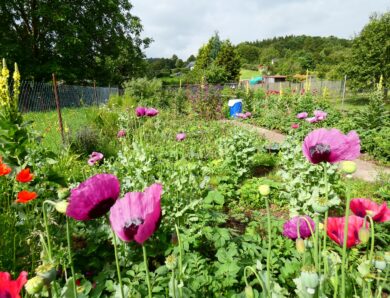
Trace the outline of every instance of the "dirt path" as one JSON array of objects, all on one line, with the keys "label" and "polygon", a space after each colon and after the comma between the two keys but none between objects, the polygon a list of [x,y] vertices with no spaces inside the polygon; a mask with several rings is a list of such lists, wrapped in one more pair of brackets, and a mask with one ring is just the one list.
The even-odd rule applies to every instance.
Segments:
[{"label": "dirt path", "polygon": [[[357,170],[353,177],[360,179],[370,182],[374,182],[381,173],[390,174],[390,167],[379,166],[371,162],[359,159],[355,160],[357,166]],[[243,127],[251,131],[257,132],[258,134],[262,136],[269,141],[277,143],[281,143],[285,140],[286,136],[280,133],[259,127],[249,124],[237,121],[231,120],[223,120],[223,122]]]}]

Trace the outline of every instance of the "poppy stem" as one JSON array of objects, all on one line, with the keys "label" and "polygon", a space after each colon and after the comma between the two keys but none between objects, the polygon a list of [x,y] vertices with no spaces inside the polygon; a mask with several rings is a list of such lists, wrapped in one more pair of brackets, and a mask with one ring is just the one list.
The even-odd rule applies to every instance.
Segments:
[{"label": "poppy stem", "polygon": [[73,264],[71,246],[70,233],[69,220],[67,216],[66,217],[66,223],[67,241],[68,251],[69,263],[71,271],[72,277],[73,294],[74,298],[77,298],[76,284],[75,277],[75,273]]},{"label": "poppy stem", "polygon": [[152,298],[152,290],[150,281],[148,265],[147,257],[147,253],[146,250],[145,245],[142,245],[144,261],[145,268],[146,274],[146,280],[148,288],[148,297],[151,298]]},{"label": "poppy stem", "polygon": [[369,263],[371,267],[372,263],[374,251],[375,237],[374,224],[373,220],[371,216],[367,216],[370,222],[371,228],[371,244],[369,256]]},{"label": "poppy stem", "polygon": [[247,280],[247,270],[251,270],[253,274],[254,273],[256,277],[256,278],[258,281],[264,293],[266,290],[264,284],[262,280],[256,271],[257,270],[255,270],[250,266],[246,266],[244,269],[244,279],[247,287],[248,285],[249,287],[249,284]]},{"label": "poppy stem", "polygon": [[115,258],[117,273],[119,283],[121,292],[121,297],[124,298],[125,298],[124,293],[122,281],[120,269],[119,262],[118,251],[116,237],[115,232],[111,228],[112,233],[114,249]]},{"label": "poppy stem", "polygon": [[46,204],[51,204],[50,202],[46,201],[45,200],[42,206],[42,209],[44,221],[45,228],[47,241],[47,250],[48,256],[50,261],[52,261],[52,251],[50,235],[49,230],[47,214]]},{"label": "poppy stem", "polygon": [[[326,161],[323,165],[324,170],[324,174],[325,192],[325,196],[326,204],[328,204],[328,201],[329,191],[327,170],[328,168]],[[324,226],[323,247],[323,251],[326,251],[327,239],[327,226],[328,214],[328,210],[325,211]],[[326,266],[324,266],[324,267],[324,273],[326,276],[327,272]],[[326,262],[324,259],[324,263]]]},{"label": "poppy stem", "polygon": [[350,194],[349,185],[347,182],[346,187],[346,198],[345,217],[344,232],[343,239],[342,256],[341,277],[341,297],[346,297],[345,288],[345,284],[346,280],[345,273],[347,257],[347,248],[348,230],[348,226],[350,206],[350,201],[351,199]]},{"label": "poppy stem", "polygon": [[267,219],[268,239],[268,243],[267,258],[267,262],[266,266],[267,270],[267,296],[271,296],[271,270],[271,263],[270,265],[271,259],[271,247],[272,243],[271,226],[271,220],[269,204],[267,196],[264,196],[266,206],[267,214]]},{"label": "poppy stem", "polygon": [[[179,251],[179,274],[178,278],[180,282],[181,281],[183,272],[182,259],[182,250],[183,252],[182,246],[181,239],[178,226],[179,225],[175,224],[176,233],[178,241]],[[180,298],[181,297],[183,297],[182,288],[181,286],[179,289]]]}]

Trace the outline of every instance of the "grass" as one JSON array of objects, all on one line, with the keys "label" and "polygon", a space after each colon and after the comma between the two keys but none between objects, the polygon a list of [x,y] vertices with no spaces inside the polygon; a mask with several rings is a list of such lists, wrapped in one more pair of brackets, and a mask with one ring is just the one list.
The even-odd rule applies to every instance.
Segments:
[{"label": "grass", "polygon": [[[57,112],[54,110],[47,112],[32,112],[24,114],[24,119],[27,121],[32,121],[30,128],[34,131],[38,132],[43,136],[42,145],[45,147],[54,152],[59,152],[62,148],[62,144]],[[98,109],[97,107],[84,107],[80,108],[65,108],[61,111],[63,123],[64,131],[66,135],[72,134],[78,130],[81,127],[86,125],[93,114],[97,113]]]},{"label": "grass", "polygon": [[240,74],[240,80],[251,79],[254,77],[262,76],[260,75],[262,74],[258,71],[251,70],[245,69],[241,69]]}]

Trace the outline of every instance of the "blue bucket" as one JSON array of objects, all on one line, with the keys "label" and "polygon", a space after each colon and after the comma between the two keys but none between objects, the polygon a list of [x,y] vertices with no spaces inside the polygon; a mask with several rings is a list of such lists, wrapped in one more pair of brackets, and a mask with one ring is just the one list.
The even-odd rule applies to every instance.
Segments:
[{"label": "blue bucket", "polygon": [[228,105],[230,110],[230,117],[237,117],[236,114],[241,113],[242,113],[242,100],[240,99],[233,99],[228,101]]}]

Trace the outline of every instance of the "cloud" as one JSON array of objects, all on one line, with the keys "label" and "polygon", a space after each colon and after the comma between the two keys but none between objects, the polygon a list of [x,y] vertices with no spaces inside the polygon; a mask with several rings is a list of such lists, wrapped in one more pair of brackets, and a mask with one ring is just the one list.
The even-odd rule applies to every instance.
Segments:
[{"label": "cloud", "polygon": [[174,53],[184,60],[191,54],[196,55],[197,51],[202,44],[206,43],[214,32],[218,31],[222,39],[229,39],[236,44],[240,42],[259,40],[276,36],[297,35],[336,36],[346,38],[351,38],[361,30],[373,12],[383,12],[389,9],[388,0],[377,0],[373,1],[361,0],[277,0],[273,1],[257,0],[164,0],[160,1],[146,0],[133,0],[133,13],[141,18],[144,29],[143,35],[154,39],[154,41],[146,51],[147,57],[171,57]]}]

